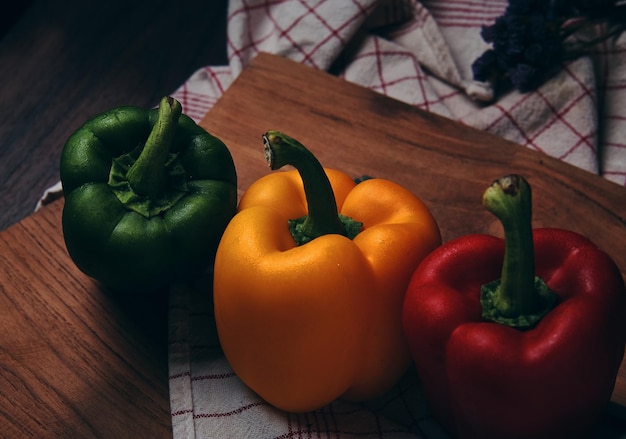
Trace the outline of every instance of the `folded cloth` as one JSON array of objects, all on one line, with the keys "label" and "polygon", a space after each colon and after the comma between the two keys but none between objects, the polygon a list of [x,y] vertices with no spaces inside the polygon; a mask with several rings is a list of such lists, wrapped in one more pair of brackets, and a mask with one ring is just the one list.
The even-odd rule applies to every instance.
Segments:
[{"label": "folded cloth", "polygon": [[[208,66],[197,71],[173,94],[183,105],[185,113],[199,122],[251,60],[261,51],[277,54],[338,76],[394,98],[495,134],[602,176],[621,185],[626,185],[626,110],[619,105],[626,97],[626,36],[604,42],[589,56],[570,62],[555,76],[534,92],[523,94],[513,91],[488,102],[493,93],[489,85],[472,80],[471,64],[488,47],[480,35],[481,26],[491,24],[506,8],[505,0],[306,0],[230,0],[228,16],[228,66]],[[212,318],[212,305],[205,286],[178,288],[171,296],[169,357],[171,410],[174,438],[280,438],[307,437],[414,438],[439,439],[447,437],[431,418],[416,375],[413,369],[390,393],[378,399],[360,405],[337,401],[319,410],[304,414],[289,414],[271,407],[246,387],[233,372],[221,352]]]},{"label": "folded cloth", "polygon": [[250,61],[261,51],[277,54],[331,73],[391,97],[492,133],[602,176],[621,185],[626,185],[626,108],[620,104],[626,97],[626,35],[607,40],[593,49],[589,55],[568,63],[559,73],[534,92],[523,94],[513,91],[489,103],[482,102],[492,93],[486,85],[472,80],[471,64],[488,47],[480,35],[481,27],[492,23],[506,9],[506,0],[379,0],[298,1],[230,0],[228,19],[228,66],[206,67],[194,73],[174,94],[192,118],[200,120]]}]

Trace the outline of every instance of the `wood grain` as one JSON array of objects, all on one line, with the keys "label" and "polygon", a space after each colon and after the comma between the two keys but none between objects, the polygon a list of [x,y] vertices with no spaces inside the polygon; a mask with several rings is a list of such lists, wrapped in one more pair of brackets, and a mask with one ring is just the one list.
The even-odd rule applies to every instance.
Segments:
[{"label": "wood grain", "polygon": [[[394,179],[413,190],[427,202],[438,219],[446,240],[468,232],[500,233],[495,221],[479,206],[485,184],[507,172],[520,172],[527,176],[535,190],[535,224],[573,228],[610,250],[623,271],[626,263],[620,251],[625,247],[624,188],[526,149],[381,96],[318,71],[263,53],[249,66],[201,123],[225,141],[233,154],[238,169],[240,193],[255,179],[269,172],[263,156],[261,134],[268,129],[279,129],[300,139],[326,164],[357,176],[364,174]],[[105,290],[78,271],[67,254],[61,233],[62,198],[0,233],[0,436],[49,438],[132,437],[172,437],[168,391],[167,350],[167,294],[149,296],[121,296]],[[614,407],[626,406],[625,380],[622,372],[613,396]]]},{"label": "wood grain", "polygon": [[[436,115],[423,111],[321,72],[315,72],[303,65],[267,54],[260,54],[236,81],[232,91],[220,100],[200,124],[222,139],[231,149],[239,175],[239,188],[242,192],[253,181],[269,172],[264,160],[261,136],[268,129],[280,130],[296,138],[312,150],[325,166],[337,168],[356,177],[364,174],[391,179],[410,189],[427,203],[439,223],[444,241],[469,233],[490,233],[501,237],[501,227],[497,219],[482,208],[481,195],[493,179],[511,173],[519,173],[527,178],[533,189],[534,227],[552,226],[574,230],[588,237],[612,256],[624,275],[626,270],[626,188],[542,154]],[[626,407],[626,368],[623,364],[613,397],[615,403]]]},{"label": "wood grain", "polygon": [[143,297],[120,296],[104,290],[81,273],[70,260],[63,241],[60,222],[62,200],[58,200],[39,212],[0,233],[0,433],[0,437],[75,438],[106,437],[172,437],[169,404],[167,357],[167,297],[165,293]]}]

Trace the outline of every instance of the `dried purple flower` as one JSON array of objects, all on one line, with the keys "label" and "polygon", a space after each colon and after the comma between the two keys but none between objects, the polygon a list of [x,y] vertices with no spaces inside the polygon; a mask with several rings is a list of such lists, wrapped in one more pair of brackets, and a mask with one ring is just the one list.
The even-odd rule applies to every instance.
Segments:
[{"label": "dried purple flower", "polygon": [[[484,52],[472,65],[474,79],[478,81],[490,81],[501,87],[513,87],[522,92],[532,91],[537,88],[561,69],[564,62],[584,54],[590,45],[621,32],[626,26],[626,1],[622,0],[509,0],[505,13],[497,18],[492,25],[482,27],[481,34],[484,41],[491,44],[491,48]],[[595,24],[599,20],[608,22],[610,31],[600,38],[583,45],[566,45],[565,40],[586,25]]]}]

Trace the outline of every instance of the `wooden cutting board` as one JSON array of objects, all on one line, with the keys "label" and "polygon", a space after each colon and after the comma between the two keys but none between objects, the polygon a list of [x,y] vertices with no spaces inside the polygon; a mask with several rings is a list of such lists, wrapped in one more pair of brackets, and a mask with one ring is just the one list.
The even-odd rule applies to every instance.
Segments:
[{"label": "wooden cutting board", "polygon": [[[270,172],[264,159],[261,135],[269,129],[281,131],[299,140],[315,154],[323,165],[341,170],[355,177],[367,175],[391,179],[407,187],[426,202],[440,225],[444,241],[466,234],[480,232],[502,236],[499,221],[481,206],[482,193],[494,179],[510,173],[525,175],[533,189],[534,227],[548,226],[569,229],[587,236],[611,256],[626,276],[626,189],[590,173],[503,139],[418,109],[324,73],[276,56],[261,53],[201,122],[202,126],[222,139],[230,148],[238,171],[240,192],[256,179]],[[613,396],[613,402],[626,406],[626,366],[623,365]]]},{"label": "wooden cutting board", "polygon": [[[411,189],[429,205],[441,226],[444,241],[473,231],[501,234],[497,221],[481,207],[481,194],[492,179],[514,171],[527,177],[534,189],[535,226],[566,227],[586,235],[611,254],[623,272],[626,268],[626,190],[603,179],[501,139],[411,107],[329,75],[272,55],[261,54],[244,71],[201,123],[230,147],[238,170],[240,194],[254,180],[270,172],[265,163],[261,136],[267,129],[277,129],[294,136],[310,148],[326,166],[337,168],[357,177],[364,174],[392,179]],[[65,250],[61,229],[62,200],[57,201],[0,234],[0,424],[6,437],[171,437],[167,367],[167,297],[121,297],[108,293],[76,269]],[[626,406],[626,370],[622,369],[613,396],[615,407]]]}]

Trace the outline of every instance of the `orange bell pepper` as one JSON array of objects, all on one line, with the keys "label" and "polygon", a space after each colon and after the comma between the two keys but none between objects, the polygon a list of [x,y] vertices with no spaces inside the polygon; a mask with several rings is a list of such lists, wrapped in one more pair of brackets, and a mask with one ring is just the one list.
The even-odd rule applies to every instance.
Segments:
[{"label": "orange bell pepper", "polygon": [[266,157],[272,170],[290,164],[297,170],[272,173],[254,182],[241,199],[238,212],[226,228],[217,251],[214,269],[214,308],[219,338],[226,358],[240,379],[270,404],[289,412],[302,412],[317,409],[339,398],[358,401],[378,396],[391,388],[409,367],[410,357],[401,322],[402,303],[411,275],[424,257],[442,243],[438,225],[426,205],[411,192],[397,184],[383,179],[369,179],[357,184],[347,174],[322,167],[312,154],[297,141],[279,132],[271,131],[264,135]]}]

